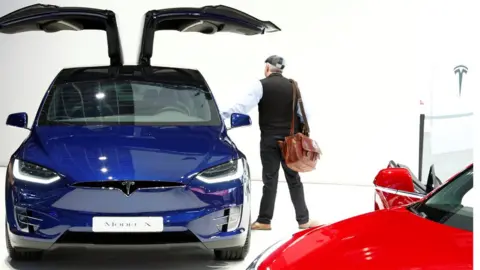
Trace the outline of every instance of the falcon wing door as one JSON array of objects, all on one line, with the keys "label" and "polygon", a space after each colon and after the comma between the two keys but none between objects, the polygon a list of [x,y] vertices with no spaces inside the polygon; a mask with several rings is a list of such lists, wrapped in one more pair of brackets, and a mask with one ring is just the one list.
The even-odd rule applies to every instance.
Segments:
[{"label": "falcon wing door", "polygon": [[0,33],[7,34],[14,34],[31,31],[42,31],[48,33],[63,31],[101,30],[106,32],[108,45],[108,53],[111,60],[111,65],[123,65],[123,55],[115,13],[109,10],[104,10],[81,7],[61,7],[53,5],[35,4],[12,12],[0,18]]},{"label": "falcon wing door", "polygon": [[280,31],[279,27],[269,21],[263,21],[241,11],[227,6],[218,5],[216,6],[206,6],[198,8],[174,8],[148,11],[145,15],[145,20],[139,56],[139,64],[149,66],[153,51],[154,35],[156,31],[165,30],[170,30],[182,32],[196,32],[206,34],[215,34],[221,32],[226,32],[247,35],[254,35]]}]

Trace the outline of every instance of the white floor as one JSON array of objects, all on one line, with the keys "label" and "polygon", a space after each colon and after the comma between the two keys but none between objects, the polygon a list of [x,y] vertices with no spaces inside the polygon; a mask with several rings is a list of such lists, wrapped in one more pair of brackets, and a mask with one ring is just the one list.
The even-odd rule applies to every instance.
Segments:
[{"label": "white floor", "polygon": [[[48,253],[43,261],[34,263],[16,263],[10,262],[4,244],[4,239],[0,240],[0,257],[4,259],[4,264],[0,263],[0,269],[38,270],[43,269],[53,270],[64,269],[72,270],[79,269],[134,269],[138,270],[145,269],[163,270],[168,269],[193,269],[197,270],[208,269],[245,269],[248,265],[258,254],[275,241],[288,236],[297,230],[293,207],[291,203],[286,183],[280,183],[278,191],[275,216],[272,225],[274,230],[266,232],[254,232],[252,236],[252,244],[250,253],[244,262],[226,263],[214,261],[210,252],[204,250],[174,249],[134,250],[123,251],[115,250],[107,250],[103,251],[83,249],[79,250],[62,250]],[[305,187],[307,203],[312,217],[325,223],[329,223],[373,210],[373,188],[367,187],[313,184],[306,184]],[[261,182],[253,181],[253,199],[254,205],[252,217],[257,216],[262,187]],[[4,209],[3,191],[0,200],[2,212]],[[4,169],[0,167],[0,175],[4,175]],[[6,235],[1,231],[0,236]]]}]

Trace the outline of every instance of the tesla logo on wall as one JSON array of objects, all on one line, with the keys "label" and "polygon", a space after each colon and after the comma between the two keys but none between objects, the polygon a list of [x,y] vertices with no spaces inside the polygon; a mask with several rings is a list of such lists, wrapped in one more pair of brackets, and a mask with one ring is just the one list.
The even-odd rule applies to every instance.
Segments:
[{"label": "tesla logo on wall", "polygon": [[468,73],[468,68],[466,66],[462,65],[459,65],[454,68],[454,73],[457,74],[458,74],[459,86],[459,95],[461,95],[462,87],[463,75]]}]

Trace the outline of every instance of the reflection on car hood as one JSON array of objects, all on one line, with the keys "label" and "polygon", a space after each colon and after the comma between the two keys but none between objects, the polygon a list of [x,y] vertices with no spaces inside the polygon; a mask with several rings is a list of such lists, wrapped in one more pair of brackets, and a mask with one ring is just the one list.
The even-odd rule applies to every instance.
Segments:
[{"label": "reflection on car hood", "polygon": [[31,136],[17,154],[19,158],[42,165],[66,176],[73,181],[90,181],[114,179],[128,179],[173,181],[187,183],[189,175],[203,170],[207,168],[227,161],[236,155],[234,147],[221,138],[220,127],[172,127],[126,126],[92,127],[78,126],[60,126],[58,127],[37,127]]},{"label": "reflection on car hood", "polygon": [[415,215],[403,208],[399,209],[379,211],[355,217],[327,226],[314,228],[307,232],[299,233],[276,259],[271,266],[271,270],[280,269],[319,269],[323,270],[352,269],[358,270],[377,269],[434,269],[438,270],[467,269],[473,269],[473,233],[433,222]]}]

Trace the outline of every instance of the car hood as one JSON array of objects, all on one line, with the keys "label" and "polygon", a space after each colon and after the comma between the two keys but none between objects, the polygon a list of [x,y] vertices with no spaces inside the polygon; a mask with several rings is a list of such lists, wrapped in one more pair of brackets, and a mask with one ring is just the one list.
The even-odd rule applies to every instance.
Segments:
[{"label": "car hood", "polygon": [[378,211],[355,217],[327,226],[319,227],[296,234],[288,243],[275,252],[275,262],[266,261],[264,266],[269,265],[271,270],[282,269],[319,269],[323,270],[338,269],[354,269],[358,270],[375,269],[421,270],[430,269],[440,270],[465,269],[473,269],[473,233],[433,222],[417,216],[406,209],[399,209]]},{"label": "car hood", "polygon": [[31,135],[17,153],[18,158],[38,164],[62,174],[74,182],[130,179],[141,180],[157,180],[187,183],[192,175],[203,170],[237,157],[234,145],[224,138],[219,127],[162,127],[140,126],[111,126],[107,127],[93,126],[58,126],[53,127],[38,127],[33,130]]}]

